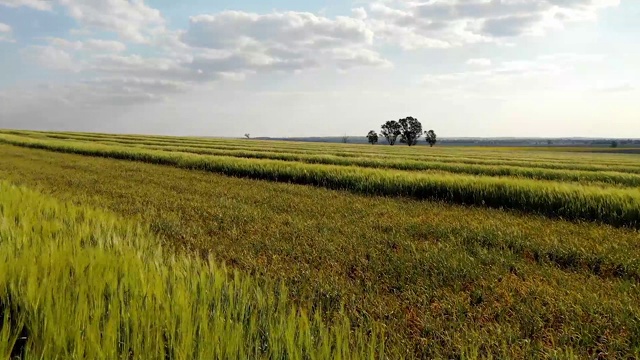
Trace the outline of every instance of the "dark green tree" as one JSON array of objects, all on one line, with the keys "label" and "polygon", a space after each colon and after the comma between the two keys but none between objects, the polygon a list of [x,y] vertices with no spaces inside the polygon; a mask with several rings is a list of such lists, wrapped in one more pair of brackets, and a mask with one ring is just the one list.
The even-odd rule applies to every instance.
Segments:
[{"label": "dark green tree", "polygon": [[391,120],[382,125],[381,129],[381,135],[385,137],[391,146],[395,145],[397,139],[402,133],[402,127],[396,120]]},{"label": "dark green tree", "polygon": [[373,130],[371,130],[367,135],[368,142],[374,145],[378,142],[379,138],[377,133]]},{"label": "dark green tree", "polygon": [[426,132],[425,131],[425,135],[427,143],[432,147],[437,143],[437,136],[434,130],[430,130]]},{"label": "dark green tree", "polygon": [[418,139],[422,136],[422,126],[420,122],[415,118],[411,117],[407,117],[399,120],[398,122],[401,127],[401,142],[405,143],[409,146],[413,146],[417,144]]}]

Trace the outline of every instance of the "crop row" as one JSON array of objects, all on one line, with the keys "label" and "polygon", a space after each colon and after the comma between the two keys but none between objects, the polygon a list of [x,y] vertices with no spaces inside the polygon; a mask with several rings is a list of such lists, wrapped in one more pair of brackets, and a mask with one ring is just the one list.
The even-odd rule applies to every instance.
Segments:
[{"label": "crop row", "polygon": [[597,172],[573,170],[561,170],[492,165],[473,165],[450,162],[444,162],[432,161],[426,162],[407,160],[388,160],[372,158],[349,158],[327,155],[307,155],[253,151],[203,149],[183,147],[136,146],[136,148],[219,156],[225,156],[255,159],[264,159],[301,162],[311,164],[318,164],[348,166],[415,171],[437,171],[462,174],[489,176],[508,176],[544,180],[567,181],[589,183],[602,183],[633,187],[640,187],[640,175],[615,172]]},{"label": "crop row", "polygon": [[[529,254],[543,261],[554,263],[563,268],[589,268],[600,275],[610,275],[640,279],[640,256],[625,256],[634,253],[638,237],[628,236],[633,233],[587,223],[579,224],[569,224],[531,216],[520,216],[483,209],[448,207],[439,215],[448,214],[446,218],[428,219],[428,209],[442,205],[423,203],[419,207],[423,212],[413,211],[423,216],[419,222],[425,230],[442,238],[454,238],[466,247],[476,242],[486,247],[512,251],[518,254]],[[117,161],[87,158],[81,161],[83,165],[73,169],[65,168],[65,164],[79,160],[71,155],[46,153],[0,145],[5,158],[0,163],[0,176],[16,177],[22,181],[30,178],[40,185],[45,185],[44,177],[46,173],[53,183],[48,185],[58,193],[94,192],[97,184],[90,185],[97,180],[91,176],[96,173],[117,175],[118,181],[110,175],[98,180],[105,186],[120,189],[123,182],[131,182],[128,197],[134,197],[149,198],[152,186],[157,188],[170,187],[175,183],[181,184],[172,187],[172,196],[179,197],[187,193],[193,198],[207,198],[213,195],[196,194],[195,185],[186,183],[188,179],[199,178],[202,192],[216,191],[225,192],[232,198],[237,199],[239,194],[246,194],[250,190],[261,198],[269,198],[268,192],[277,193],[281,185],[265,182],[258,183],[228,178],[212,177],[196,172],[185,172],[172,169],[136,163],[127,164]],[[322,196],[330,196],[326,192],[308,188],[297,188],[291,198]],[[65,185],[65,180],[56,176],[64,168],[67,176],[75,179],[73,184]],[[142,178],[163,178],[163,183],[147,184]],[[343,226],[360,227],[358,222],[344,219]],[[216,217],[227,218],[240,209],[226,208],[227,214]],[[220,210],[220,205],[208,199],[206,207]],[[89,185],[89,191],[74,182],[84,178],[85,185]],[[268,213],[279,206],[268,202],[272,207],[262,208]],[[180,209],[176,206],[171,208],[178,213],[188,211],[188,207]],[[131,172],[135,172],[136,177],[126,176],[123,166]],[[167,201],[168,193],[157,196],[161,202]],[[193,207],[203,212],[206,205],[199,203]],[[403,203],[398,199],[386,199],[384,203]],[[106,196],[103,200],[96,200],[95,205],[104,204],[110,197]],[[377,200],[358,197],[359,201],[371,203]],[[395,217],[408,216],[407,209],[403,209],[402,215],[394,212]],[[145,221],[154,222],[155,215],[148,215]],[[364,216],[362,209],[358,206],[358,217]],[[253,203],[250,211],[259,211]],[[385,215],[391,216],[391,210],[384,210]],[[287,202],[280,196],[277,200],[281,203]],[[368,222],[377,223],[370,215]],[[262,213],[256,217],[263,218],[268,214]],[[396,235],[403,236],[398,234],[400,227],[395,227]],[[205,224],[211,218],[203,216]],[[303,217],[304,210],[295,216]],[[538,228],[545,230],[543,237]],[[28,155],[29,161],[25,162],[25,155]],[[272,226],[273,222],[262,220]],[[229,187],[234,187],[232,196]],[[458,215],[450,214],[455,210]],[[612,239],[605,242],[601,239]],[[43,166],[46,162],[48,170]],[[297,219],[304,223],[305,219]]]},{"label": "crop row", "polygon": [[373,359],[383,352],[383,343],[376,329],[370,337],[362,330],[353,330],[346,315],[340,313],[334,325],[326,325],[319,314],[302,311],[289,300],[285,286],[259,285],[251,279],[228,271],[211,261],[199,261],[186,256],[167,256],[147,229],[104,213],[60,203],[36,193],[0,182],[0,216],[2,241],[0,245],[0,349],[1,358],[46,359],[117,359],[121,358],[152,359],[299,359],[303,358],[318,359]]},{"label": "crop row", "polygon": [[86,155],[145,162],[213,172],[234,176],[310,185],[374,195],[399,196],[447,201],[454,203],[513,209],[569,219],[592,220],[619,226],[640,227],[640,191],[633,189],[619,189],[523,179],[440,174],[421,174],[398,171],[324,165],[315,165],[273,160],[260,160],[169,152],[92,144],[28,139],[2,134],[0,141],[19,146]]},{"label": "crop row", "polygon": [[[446,171],[476,174],[481,173],[473,170],[458,170],[464,165],[471,169],[473,165],[483,166],[516,167],[528,169],[568,170],[588,172],[614,172],[636,174],[640,174],[640,164],[636,166],[624,165],[618,163],[594,164],[593,160],[580,163],[565,163],[544,161],[501,159],[483,157],[477,158],[464,157],[450,154],[436,154],[428,156],[406,156],[381,154],[374,154],[363,152],[293,150],[280,148],[268,148],[264,146],[251,146],[226,142],[219,145],[185,144],[177,142],[130,140],[121,140],[105,138],[101,140],[84,137],[70,137],[55,135],[49,135],[53,138],[68,140],[83,140],[108,144],[119,144],[131,146],[155,147],[156,149],[165,148],[169,150],[190,152],[204,154],[235,156],[234,151],[240,154],[257,151],[264,155],[259,158],[267,158],[288,160],[297,156],[301,159],[312,157],[338,157],[351,159],[356,158],[355,162],[368,158],[367,163],[388,163],[393,165],[387,166],[360,165],[371,167],[385,167],[410,170],[431,170],[435,169],[425,164],[434,162],[452,164],[448,167],[453,170],[440,169]],[[503,170],[495,172],[486,175],[510,175],[544,179],[563,179],[554,175],[550,177],[538,176],[531,176],[532,173],[542,173],[538,170],[529,171],[524,169],[511,171]],[[597,176],[586,174],[584,181],[600,181],[635,186],[639,184],[633,180],[623,180],[619,182],[612,179],[611,173],[599,176],[610,180],[591,180]],[[331,160],[332,162],[313,161],[317,163],[338,164],[346,164],[349,160]],[[578,174],[573,174],[577,176],[569,177],[571,181],[579,181]],[[399,167],[392,164],[405,163],[409,165]],[[256,157],[252,156],[239,155],[243,157]]]},{"label": "crop row", "polygon": [[242,141],[223,139],[175,138],[148,136],[118,135],[85,134],[45,133],[30,132],[31,134],[69,140],[108,141],[131,144],[161,145],[232,149],[259,149],[264,151],[312,154],[313,153],[324,154],[328,152],[342,156],[356,157],[369,156],[399,157],[416,160],[427,160],[435,157],[455,159],[479,160],[502,161],[514,161],[547,164],[571,164],[592,165],[596,164],[604,168],[608,167],[614,162],[615,166],[640,167],[640,162],[635,158],[616,155],[606,156],[575,154],[565,154],[559,153],[552,155],[545,153],[527,152],[519,153],[485,150],[471,150],[464,148],[441,148],[429,149],[427,153],[421,148],[413,148],[380,146],[376,147],[360,145],[344,146],[344,144],[328,144],[300,143],[276,141]]}]

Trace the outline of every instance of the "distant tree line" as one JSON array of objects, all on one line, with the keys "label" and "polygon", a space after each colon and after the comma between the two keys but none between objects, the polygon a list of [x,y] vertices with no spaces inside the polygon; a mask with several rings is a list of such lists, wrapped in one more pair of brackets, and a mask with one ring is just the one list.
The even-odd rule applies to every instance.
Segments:
[{"label": "distant tree line", "polygon": [[399,138],[401,143],[411,146],[415,146],[424,133],[426,141],[432,148],[437,142],[437,136],[433,129],[423,132],[422,124],[415,117],[407,117],[396,121],[394,120],[386,121],[381,127],[380,135],[374,130],[369,131],[367,135],[368,142],[375,146],[379,141],[379,137],[384,137],[387,141],[388,144],[392,146],[396,144]]}]

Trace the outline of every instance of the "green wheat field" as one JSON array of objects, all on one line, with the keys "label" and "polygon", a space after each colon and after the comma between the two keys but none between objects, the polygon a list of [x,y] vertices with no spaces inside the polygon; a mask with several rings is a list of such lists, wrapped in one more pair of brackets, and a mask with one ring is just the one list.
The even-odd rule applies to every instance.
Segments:
[{"label": "green wheat field", "polygon": [[0,130],[0,357],[26,359],[634,359],[640,357],[640,155],[585,148],[504,148],[403,146],[305,143],[251,140]]}]

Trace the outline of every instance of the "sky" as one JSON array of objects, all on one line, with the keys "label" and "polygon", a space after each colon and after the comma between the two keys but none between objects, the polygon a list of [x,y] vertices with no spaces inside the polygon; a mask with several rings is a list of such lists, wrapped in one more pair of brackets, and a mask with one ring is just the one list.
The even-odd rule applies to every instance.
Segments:
[{"label": "sky", "polygon": [[640,0],[305,0],[250,1],[246,0],[0,0],[0,128],[210,136],[310,136],[365,135],[388,120],[412,116],[418,118],[426,129],[433,129],[442,137],[607,137],[640,138]]}]

